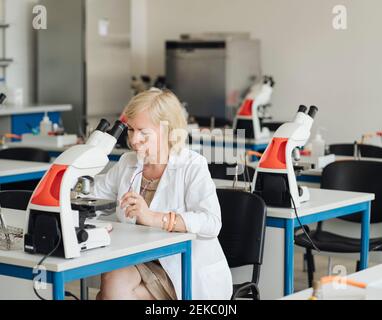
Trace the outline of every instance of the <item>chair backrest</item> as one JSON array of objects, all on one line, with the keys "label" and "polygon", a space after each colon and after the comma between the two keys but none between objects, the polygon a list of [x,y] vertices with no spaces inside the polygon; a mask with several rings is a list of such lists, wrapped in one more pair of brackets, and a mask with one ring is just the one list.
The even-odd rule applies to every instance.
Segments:
[{"label": "chair backrest", "polygon": [[[251,265],[260,266],[263,260],[263,256],[266,222],[266,207],[265,203],[259,196],[247,192],[230,189],[217,189],[217,193],[221,209],[222,221],[222,227],[218,238],[222,247],[230,267],[237,267],[245,265]],[[259,273],[254,273],[254,281],[258,282]]]},{"label": "chair backrest", "polygon": [[[330,164],[323,169],[321,181],[321,188],[326,189],[330,189],[359,192],[374,193],[375,195],[375,199],[372,203],[371,210],[371,223],[382,222],[382,162],[374,161],[364,161],[350,160],[348,161],[337,161]],[[361,222],[361,219],[360,215],[343,216],[341,219],[355,222]]]},{"label": "chair backrest", "polygon": [[18,160],[27,161],[44,162],[48,163],[50,162],[50,158],[49,153],[45,150],[37,148],[25,147],[14,147],[16,148],[11,147],[13,148],[9,148],[1,150],[0,151],[0,159],[5,159]]},{"label": "chair backrest", "polygon": [[[377,146],[365,144],[358,144],[359,152],[361,156],[361,157],[372,158],[382,158],[382,148]],[[354,156],[354,144],[331,144],[333,145],[329,145],[329,152],[336,155],[349,156]]]},{"label": "chair backrest", "polygon": [[359,146],[361,155],[362,157],[371,158],[382,158],[382,148],[377,146],[364,144],[360,144]]},{"label": "chair backrest", "polygon": [[194,116],[195,121],[197,122],[200,127],[211,127],[212,124],[215,128],[216,128],[228,126],[232,126],[232,121],[224,118],[214,117],[212,120],[212,117],[196,116]]},{"label": "chair backrest", "polygon": [[330,145],[329,146],[329,152],[332,154],[346,156],[354,156],[354,144],[332,144]]},{"label": "chair backrest", "polygon": [[0,206],[4,208],[14,209],[19,210],[26,210],[30,199],[32,195],[33,191],[27,190],[3,190],[5,191],[0,191]]},{"label": "chair backrest", "polygon": [[[211,163],[207,166],[209,166],[209,170],[213,179],[216,179],[233,180],[235,176],[227,173],[231,173],[235,172],[235,170],[236,164],[220,163]],[[247,181],[252,182],[254,175],[255,171],[254,167],[246,166],[239,164],[238,167],[238,180],[241,181]]]}]

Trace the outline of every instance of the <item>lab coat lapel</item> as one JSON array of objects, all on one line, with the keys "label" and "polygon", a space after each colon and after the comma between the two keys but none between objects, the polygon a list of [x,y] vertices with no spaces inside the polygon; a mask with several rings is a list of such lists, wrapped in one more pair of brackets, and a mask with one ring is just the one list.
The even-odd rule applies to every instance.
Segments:
[{"label": "lab coat lapel", "polygon": [[168,206],[168,196],[169,192],[168,188],[170,184],[168,183],[171,181],[173,173],[174,170],[168,170],[167,166],[161,178],[154,196],[150,205],[150,209],[153,211],[161,211]]},{"label": "lab coat lapel", "polygon": [[167,166],[161,178],[157,189],[154,195],[154,197],[149,208],[153,211],[173,210],[174,195],[175,191],[170,189],[170,187],[175,188],[176,186],[176,174],[180,159],[179,155],[176,154],[171,152]]},{"label": "lab coat lapel", "polygon": [[142,177],[143,163],[140,161],[138,161],[134,171],[130,179],[129,187],[131,185],[130,189],[135,192],[139,194],[141,185]]}]

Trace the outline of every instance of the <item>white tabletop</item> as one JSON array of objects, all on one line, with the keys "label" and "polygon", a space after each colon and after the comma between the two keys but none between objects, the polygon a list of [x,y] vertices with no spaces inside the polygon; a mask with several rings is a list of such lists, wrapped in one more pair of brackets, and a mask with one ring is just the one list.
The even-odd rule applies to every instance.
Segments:
[{"label": "white tabletop", "polygon": [[[365,299],[366,290],[351,286],[344,288],[339,287],[332,283],[330,284],[325,284],[323,287],[323,296],[324,300],[339,300],[356,299],[361,300]],[[373,267],[372,267],[353,274],[346,276],[350,279],[368,284],[378,281],[382,280],[382,265],[378,265]],[[288,296],[282,298],[282,300],[306,300],[312,295],[313,289],[309,287],[309,289],[304,290]]]},{"label": "white tabletop", "polygon": [[[130,224],[126,224],[115,222],[111,222],[113,225],[113,230],[110,234],[111,238],[111,244],[104,248],[99,248],[82,252],[80,257],[72,259],[68,259],[53,257],[49,258],[43,263],[47,270],[52,271],[62,271],[121,257],[132,254],[173,244],[195,239],[196,235],[189,233],[180,233],[172,232],[170,233],[160,229]],[[26,253],[21,248],[20,250],[6,251],[0,250],[0,263],[10,264],[27,267],[34,267],[42,257],[42,255],[36,254],[34,255]],[[6,209],[1,209],[7,224],[17,227],[24,227],[25,212],[21,211]]]},{"label": "white tabletop", "polygon": [[[304,203],[297,209],[299,217],[301,217],[321,212],[335,209],[368,201],[372,201],[375,197],[374,194],[344,191],[309,188],[310,196],[310,200]],[[287,208],[283,208],[267,207],[267,216],[271,217],[288,219],[292,219],[296,218],[294,210]],[[227,180],[213,179],[217,188],[232,187],[232,180]],[[242,182],[237,182],[235,186],[242,188],[249,185]]]},{"label": "white tabletop", "polygon": [[12,160],[0,159],[0,177],[14,175],[30,173],[44,171],[48,170],[51,164],[47,163],[40,162],[24,161]]},{"label": "white tabletop", "polygon": [[3,116],[19,114],[28,114],[46,112],[57,112],[68,111],[72,110],[72,105],[68,104],[62,105],[21,105],[23,106],[7,105],[6,104],[0,106],[0,116]]}]

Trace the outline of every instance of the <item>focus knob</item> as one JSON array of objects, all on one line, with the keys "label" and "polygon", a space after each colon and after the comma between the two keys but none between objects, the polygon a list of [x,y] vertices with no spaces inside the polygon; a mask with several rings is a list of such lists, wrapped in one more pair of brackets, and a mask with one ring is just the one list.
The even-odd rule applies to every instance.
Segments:
[{"label": "focus knob", "polygon": [[80,243],[84,242],[88,240],[88,232],[86,230],[82,229],[77,232],[77,237],[78,243]]}]

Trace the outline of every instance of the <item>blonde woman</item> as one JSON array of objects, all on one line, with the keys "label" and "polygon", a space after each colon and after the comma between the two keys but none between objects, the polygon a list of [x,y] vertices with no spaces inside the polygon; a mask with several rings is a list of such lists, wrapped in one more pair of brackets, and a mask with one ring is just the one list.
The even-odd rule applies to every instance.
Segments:
[{"label": "blonde woman", "polygon": [[[137,224],[164,229],[168,232],[190,232],[197,235],[197,239],[192,241],[192,289],[193,299],[230,299],[232,292],[232,278],[227,262],[217,237],[221,227],[221,214],[215,186],[210,175],[206,159],[197,153],[190,150],[184,145],[187,136],[185,116],[180,103],[176,96],[168,90],[151,89],[137,95],[130,101],[125,110],[125,116],[128,128],[128,143],[135,152],[125,153],[106,175],[97,176],[95,180],[95,194],[100,197],[120,200],[120,206],[117,210],[117,217],[122,222],[136,222]],[[180,255],[167,257],[151,262],[113,271],[102,275],[101,280],[101,290],[96,298],[100,299],[181,299],[181,262]]]}]

